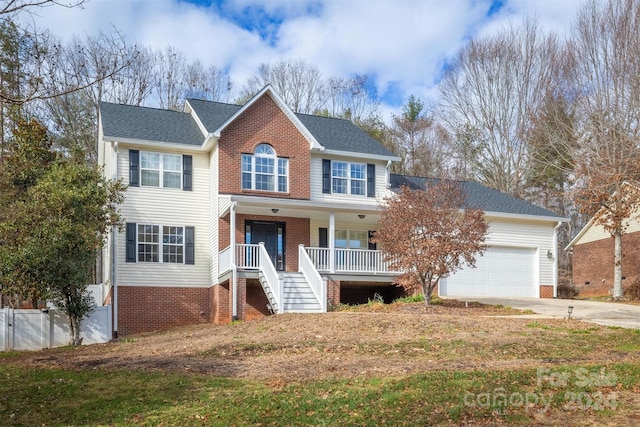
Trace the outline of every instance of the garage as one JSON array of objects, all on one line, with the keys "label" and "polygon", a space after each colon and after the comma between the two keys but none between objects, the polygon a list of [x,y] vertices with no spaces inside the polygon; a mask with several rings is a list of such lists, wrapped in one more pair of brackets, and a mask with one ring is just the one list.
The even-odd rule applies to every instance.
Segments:
[{"label": "garage", "polygon": [[536,297],[535,286],[536,249],[507,247],[489,247],[477,261],[476,268],[464,268],[453,275],[440,281],[438,293],[442,296],[501,297]]}]

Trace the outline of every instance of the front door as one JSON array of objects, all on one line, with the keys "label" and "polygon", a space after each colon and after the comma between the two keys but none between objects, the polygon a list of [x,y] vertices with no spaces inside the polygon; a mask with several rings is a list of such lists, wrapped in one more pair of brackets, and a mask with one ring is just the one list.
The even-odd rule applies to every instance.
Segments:
[{"label": "front door", "polygon": [[276,222],[247,221],[245,228],[245,242],[253,244],[264,243],[265,247],[271,258],[272,262],[277,270],[281,271],[285,271],[285,227],[284,223]]}]

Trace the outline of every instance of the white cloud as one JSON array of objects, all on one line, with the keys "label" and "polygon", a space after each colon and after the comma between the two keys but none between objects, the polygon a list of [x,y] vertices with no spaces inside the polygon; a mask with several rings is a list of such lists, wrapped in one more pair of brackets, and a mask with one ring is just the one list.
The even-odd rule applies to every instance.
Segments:
[{"label": "white cloud", "polygon": [[[426,100],[434,96],[436,79],[444,61],[451,58],[468,37],[478,34],[490,34],[529,15],[537,16],[542,29],[555,29],[565,34],[574,19],[580,0],[507,0],[498,12],[487,18],[491,0],[312,0],[300,1],[278,0],[232,0],[217,6],[205,7],[177,0],[91,0],[82,8],[51,7],[41,10],[36,20],[37,24],[66,39],[73,35],[95,34],[99,30],[108,31],[114,27],[122,31],[130,41],[154,48],[175,45],[190,59],[199,59],[205,64],[229,70],[236,87],[240,87],[262,62],[270,62],[282,58],[302,58],[317,66],[325,76],[346,76],[357,72],[375,75],[379,94],[390,90],[383,111],[392,112],[412,94]],[[274,39],[263,40],[245,19],[255,19],[265,13],[246,14],[255,5],[277,19],[264,25],[277,27]]]}]

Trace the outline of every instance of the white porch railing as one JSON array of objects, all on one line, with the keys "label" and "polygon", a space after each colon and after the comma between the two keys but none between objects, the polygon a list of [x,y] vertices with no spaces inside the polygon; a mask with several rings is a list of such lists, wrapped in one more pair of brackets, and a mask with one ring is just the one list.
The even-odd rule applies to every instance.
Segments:
[{"label": "white porch railing", "polygon": [[218,267],[220,275],[231,271],[232,267],[231,256],[232,252],[230,246],[228,246],[219,253],[218,263]]},{"label": "white porch railing", "polygon": [[[260,244],[236,244],[236,264],[238,268],[247,269],[253,269],[257,270],[260,266]],[[270,259],[268,255],[267,253],[267,258]]]},{"label": "white porch railing", "polygon": [[[332,271],[330,263],[330,248],[306,247],[304,249],[315,269],[322,272],[361,273],[398,273],[389,267],[389,262],[384,260],[383,251],[375,250],[349,249],[335,249],[334,259],[335,267]],[[236,244],[236,256],[237,268],[247,270],[258,270],[260,266],[260,244]],[[219,253],[219,270],[221,274],[231,270],[231,249],[227,247]]]},{"label": "white porch railing", "polygon": [[257,260],[259,269],[262,273],[268,287],[273,295],[277,307],[274,307],[277,313],[282,313],[284,308],[283,301],[283,293],[282,282],[279,277],[279,276],[263,243],[258,245],[258,253]]},{"label": "white porch railing", "polygon": [[[389,267],[389,262],[385,261],[382,251],[376,250],[348,249],[343,249],[335,248],[335,267],[333,271],[338,272],[363,273],[395,273]],[[332,271],[330,261],[330,248],[325,248],[309,247],[305,249],[311,260],[318,270],[323,271]]]},{"label": "white porch railing", "polygon": [[298,258],[299,270],[304,276],[315,296],[319,302],[323,313],[327,312],[327,287],[326,280],[323,279],[314,265],[303,245],[299,245],[299,254]]}]

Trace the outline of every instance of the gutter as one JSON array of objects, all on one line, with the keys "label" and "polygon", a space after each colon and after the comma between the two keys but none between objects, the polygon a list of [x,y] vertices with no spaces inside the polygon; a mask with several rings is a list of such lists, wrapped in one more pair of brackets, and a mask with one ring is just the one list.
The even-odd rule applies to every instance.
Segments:
[{"label": "gutter", "polygon": [[235,219],[237,202],[233,201],[230,208],[230,237],[231,257],[232,277],[231,281],[232,291],[232,320],[234,321],[238,320],[238,316],[237,277],[236,252],[235,241],[236,223]]},{"label": "gutter", "polygon": [[[112,273],[111,280],[113,288],[113,324],[112,339],[118,339],[118,298],[117,275],[118,271],[117,266],[117,242],[118,232],[117,227],[112,227],[111,251],[112,269]],[[114,161],[113,170],[113,179],[117,179],[118,157],[118,142],[113,142]]]},{"label": "gutter", "polygon": [[554,228],[553,241],[554,245],[554,249],[553,251],[554,255],[553,276],[553,282],[554,289],[553,294],[553,298],[557,298],[558,276],[558,258],[557,254],[558,250],[558,230],[563,223],[562,221],[558,221],[557,225]]}]

